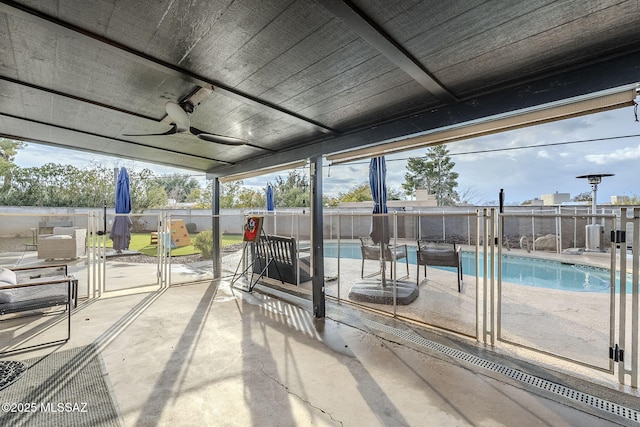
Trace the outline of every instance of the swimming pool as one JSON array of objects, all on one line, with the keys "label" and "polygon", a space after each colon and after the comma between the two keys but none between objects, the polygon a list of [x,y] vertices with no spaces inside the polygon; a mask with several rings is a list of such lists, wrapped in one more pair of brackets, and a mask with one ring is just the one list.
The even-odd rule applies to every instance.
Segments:
[{"label": "swimming pool", "polygon": [[[552,289],[582,292],[609,292],[610,286],[610,274],[608,269],[601,268],[578,264],[563,263],[558,261],[533,258],[507,254],[503,253],[502,270],[502,281],[521,285]],[[340,248],[340,258],[361,259],[360,245],[351,243],[341,243]],[[475,253],[462,251],[462,267],[464,275],[475,275]],[[337,244],[328,244],[324,246],[324,257],[337,257]],[[416,265],[416,248],[409,246],[409,254],[408,259],[410,264]],[[455,272],[455,268],[447,267],[432,267],[444,270]],[[480,275],[483,275],[482,262],[480,262]],[[619,279],[616,279],[617,289],[619,289]],[[627,280],[631,280],[630,275]]]}]

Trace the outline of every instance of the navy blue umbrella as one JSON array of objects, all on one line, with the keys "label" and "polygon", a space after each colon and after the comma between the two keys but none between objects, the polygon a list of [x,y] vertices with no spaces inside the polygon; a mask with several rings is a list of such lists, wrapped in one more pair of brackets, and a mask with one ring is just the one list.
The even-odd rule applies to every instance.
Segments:
[{"label": "navy blue umbrella", "polygon": [[381,243],[388,244],[390,240],[388,217],[375,214],[388,214],[387,203],[386,174],[386,166],[384,156],[371,158],[369,172],[369,181],[374,204],[373,213],[374,215],[372,223],[370,235],[374,243]]},{"label": "navy blue umbrella", "polygon": [[[116,183],[115,204],[115,210],[116,214],[129,214],[131,211],[131,199],[129,177],[128,173],[125,167],[121,167]],[[130,228],[132,223],[128,216],[116,216],[110,233],[110,237],[113,242],[113,248],[117,251],[127,250],[129,247],[131,236]]]},{"label": "navy blue umbrella", "polygon": [[274,211],[275,208],[274,193],[273,187],[269,183],[266,190],[266,203],[267,211]]},{"label": "navy blue umbrella", "polygon": [[119,172],[117,180],[116,188],[115,211],[117,213],[123,214],[127,214],[131,212],[131,202],[130,187],[129,176],[127,171],[125,167],[122,167]]}]

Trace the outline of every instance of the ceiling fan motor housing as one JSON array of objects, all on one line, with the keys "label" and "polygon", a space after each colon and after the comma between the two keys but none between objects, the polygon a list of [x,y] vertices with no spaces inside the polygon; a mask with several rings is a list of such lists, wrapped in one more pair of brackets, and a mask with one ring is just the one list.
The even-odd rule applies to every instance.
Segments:
[{"label": "ceiling fan motor housing", "polygon": [[194,111],[194,106],[191,102],[187,101],[183,101],[183,102],[179,104],[182,109],[188,114],[192,114]]}]

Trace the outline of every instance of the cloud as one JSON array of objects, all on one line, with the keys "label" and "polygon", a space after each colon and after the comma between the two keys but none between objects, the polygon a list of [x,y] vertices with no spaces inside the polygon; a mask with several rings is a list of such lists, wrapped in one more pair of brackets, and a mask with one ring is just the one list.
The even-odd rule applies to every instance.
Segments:
[{"label": "cloud", "polygon": [[[541,129],[554,139],[559,138],[565,138],[569,135],[578,135],[586,130],[590,130],[596,126],[605,118],[603,117],[585,116],[568,119],[546,124],[541,126],[546,126],[546,129]],[[571,139],[574,136],[570,136]]]},{"label": "cloud", "polygon": [[623,161],[640,159],[640,145],[634,147],[627,147],[615,150],[613,152],[607,153],[593,154],[585,155],[585,159],[590,162],[601,165],[611,164],[616,162]]}]

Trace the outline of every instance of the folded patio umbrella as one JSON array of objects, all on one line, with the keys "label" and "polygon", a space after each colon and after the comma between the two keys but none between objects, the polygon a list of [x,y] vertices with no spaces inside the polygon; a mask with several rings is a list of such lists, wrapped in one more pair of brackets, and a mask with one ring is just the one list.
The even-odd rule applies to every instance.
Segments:
[{"label": "folded patio umbrella", "polygon": [[[115,210],[116,214],[129,214],[131,211],[131,204],[130,185],[128,173],[125,167],[122,167],[119,172],[116,185]],[[116,216],[110,233],[110,237],[113,242],[113,248],[117,251],[125,250],[129,248],[131,237],[130,229],[132,222],[128,216]]]},{"label": "folded patio umbrella", "polygon": [[388,214],[387,201],[386,176],[386,165],[384,156],[371,158],[369,172],[369,181],[374,204],[373,213],[374,215],[371,227],[370,236],[375,243],[382,244],[380,243],[388,244],[390,240],[388,217],[385,215],[375,215],[378,214]]},{"label": "folded patio umbrella", "polygon": [[381,280],[382,285],[386,287],[386,263],[384,259],[386,248],[390,240],[389,223],[387,215],[388,211],[387,206],[386,173],[386,165],[384,156],[380,156],[371,159],[369,171],[369,181],[374,204],[372,221],[370,235],[374,243],[380,244]]},{"label": "folded patio umbrella", "polygon": [[274,211],[275,208],[274,193],[273,187],[269,183],[266,190],[266,205],[267,211]]}]

